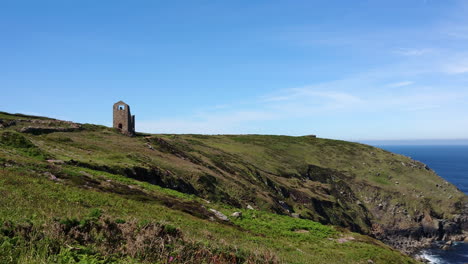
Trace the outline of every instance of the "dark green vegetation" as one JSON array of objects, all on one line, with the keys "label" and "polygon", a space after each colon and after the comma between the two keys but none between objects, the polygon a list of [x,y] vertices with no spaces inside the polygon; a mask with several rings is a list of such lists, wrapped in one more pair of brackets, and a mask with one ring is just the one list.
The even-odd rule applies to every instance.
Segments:
[{"label": "dark green vegetation", "polygon": [[[457,215],[465,200],[464,195],[418,162],[368,146],[340,141],[301,137],[247,135],[243,136],[151,135],[123,136],[113,129],[89,124],[81,125],[50,119],[0,113],[0,263],[369,263],[414,263],[412,259],[368,236],[376,227],[411,228],[425,215],[449,219]],[[210,209],[215,209],[230,217],[230,221],[220,221]],[[232,212],[242,212],[242,217],[231,217]]]}]

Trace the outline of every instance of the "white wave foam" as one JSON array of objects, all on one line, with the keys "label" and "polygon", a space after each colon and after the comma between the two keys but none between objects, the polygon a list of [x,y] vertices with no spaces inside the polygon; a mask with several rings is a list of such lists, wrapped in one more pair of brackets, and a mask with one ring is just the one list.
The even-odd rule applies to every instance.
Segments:
[{"label": "white wave foam", "polygon": [[424,251],[420,254],[420,258],[421,257],[429,261],[429,263],[434,264],[442,264],[446,263],[437,256],[438,255],[433,255],[425,251]]}]

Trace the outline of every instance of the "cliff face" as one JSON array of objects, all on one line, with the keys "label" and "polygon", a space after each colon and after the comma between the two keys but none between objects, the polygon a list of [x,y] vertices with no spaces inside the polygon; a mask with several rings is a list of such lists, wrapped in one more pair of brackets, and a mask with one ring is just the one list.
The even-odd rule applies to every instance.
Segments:
[{"label": "cliff face", "polygon": [[[309,137],[265,136],[259,135],[161,135],[139,134],[132,138],[121,135],[113,129],[91,125],[82,125],[47,119],[40,120],[4,114],[1,128],[3,144],[18,144],[24,138],[33,145],[24,147],[27,151],[46,159],[53,165],[55,161],[65,166],[70,166],[124,176],[197,196],[212,202],[224,204],[238,208],[252,208],[343,227],[356,232],[373,236],[407,253],[434,239],[464,239],[463,231],[468,230],[467,213],[467,197],[454,186],[441,178],[425,165],[409,158],[369,146],[355,143]],[[13,159],[3,152],[3,160]]]},{"label": "cliff face", "polygon": [[[160,135],[146,138],[149,144],[158,148],[164,147],[171,149],[170,153],[196,165],[204,175],[197,180],[186,178],[205,197],[215,200],[223,200],[237,206],[252,205],[262,209],[345,227],[358,232],[371,235],[406,253],[410,253],[434,240],[462,240],[465,236],[464,232],[467,228],[467,197],[454,186],[440,177],[426,165],[406,157],[369,146],[348,142],[305,137],[264,136],[254,135],[236,136]],[[212,179],[204,182],[205,177]]]}]

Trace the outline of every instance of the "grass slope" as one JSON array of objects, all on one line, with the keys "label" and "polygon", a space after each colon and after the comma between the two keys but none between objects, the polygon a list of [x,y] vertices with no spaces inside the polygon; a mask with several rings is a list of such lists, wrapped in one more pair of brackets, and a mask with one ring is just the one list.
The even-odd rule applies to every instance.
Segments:
[{"label": "grass slope", "polygon": [[[407,158],[368,146],[346,142],[304,137],[262,136],[140,135],[132,138],[124,136],[112,129],[93,125],[83,125],[79,128],[62,121],[0,113],[0,219],[3,223],[0,235],[1,263],[199,263],[369,263],[415,263],[412,259],[367,236],[347,231],[346,227],[365,233],[370,231],[370,220],[384,224],[392,220],[391,215],[379,214],[379,205],[385,198],[386,206],[403,205],[407,211],[402,213],[399,225],[412,225],[412,219],[427,210],[447,218],[456,214],[458,205],[466,196],[422,165]],[[126,238],[124,230],[130,228],[132,222],[138,235],[147,229],[160,230],[152,235],[168,238],[135,246],[136,238]],[[235,211],[243,213],[241,218],[232,217],[230,222],[218,220],[209,209],[215,209],[229,215]],[[109,229],[123,237],[113,247],[109,246]],[[23,232],[25,228],[43,239],[35,240]],[[176,227],[176,235],[160,231]],[[192,252],[198,259],[190,259],[184,252]],[[256,210],[245,209],[248,205],[254,206]],[[148,247],[148,243],[159,247]],[[98,212],[99,216],[89,217]]]}]

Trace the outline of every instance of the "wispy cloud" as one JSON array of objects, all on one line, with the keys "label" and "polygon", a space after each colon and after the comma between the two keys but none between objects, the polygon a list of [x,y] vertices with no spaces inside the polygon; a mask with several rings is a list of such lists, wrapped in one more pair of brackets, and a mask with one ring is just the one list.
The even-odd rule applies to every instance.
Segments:
[{"label": "wispy cloud", "polygon": [[298,88],[294,88],[288,89],[281,91],[281,95],[268,95],[263,97],[264,102],[274,102],[296,100],[319,99],[322,103],[324,99],[331,103],[341,104],[358,103],[362,100],[358,97],[348,93],[336,91],[323,91],[319,90],[320,85],[316,86],[312,85]]},{"label": "wispy cloud", "polygon": [[[387,51],[388,58],[380,55],[376,68],[360,69],[356,66],[356,71],[339,71],[349,65],[339,65],[334,68],[337,72],[334,76],[335,80],[298,87],[275,90],[255,98],[245,98],[242,103],[231,102],[228,108],[221,104],[183,118],[139,122],[141,129],[148,132],[205,133],[213,134],[222,133],[277,133],[289,124],[297,128],[295,133],[310,133],[308,128],[315,126],[319,129],[328,129],[329,136],[340,135],[367,137],[387,135],[398,132],[409,137],[421,137],[425,135],[436,137],[456,136],[464,131],[468,131],[468,126],[458,120],[466,120],[465,116],[468,109],[464,103],[468,98],[467,82],[462,80],[468,71],[468,48],[463,44],[468,37],[468,21],[466,20],[457,26],[445,27],[444,31],[440,30],[443,26],[431,28],[410,28],[389,33],[372,32],[363,34],[332,34],[330,30],[323,32],[313,27],[286,30],[285,34],[274,34],[275,37],[280,36],[288,43],[298,44],[305,49],[311,46],[344,46],[354,51],[382,55],[382,50]],[[354,131],[343,130],[344,123],[349,123]],[[307,127],[302,123],[314,123]]]},{"label": "wispy cloud", "polygon": [[434,52],[433,51],[433,49],[427,48],[418,49],[410,48],[400,48],[395,50],[394,49],[394,53],[404,56],[420,56]]},{"label": "wispy cloud", "polygon": [[[243,133],[249,130],[249,127],[242,128],[242,126],[250,122],[255,122],[271,120],[278,118],[277,113],[260,109],[256,110],[238,109],[239,110],[223,112],[213,111],[205,112],[183,118],[175,118],[156,120],[144,120],[138,122],[138,129],[145,132],[174,133],[188,133],[211,134],[220,134]],[[219,110],[218,108],[214,107],[213,110]]]},{"label": "wispy cloud", "polygon": [[448,65],[444,67],[444,71],[449,74],[463,74],[468,73],[468,62],[466,63],[461,63]]},{"label": "wispy cloud", "polygon": [[[139,121],[138,129],[146,132],[175,133],[202,133],[206,134],[241,133],[269,133],[266,124],[273,123],[276,128],[280,124],[294,120],[309,120],[313,121],[322,120],[325,116],[336,123],[347,122],[343,116],[354,115],[357,121],[377,116],[384,120],[389,116],[407,116],[413,113],[419,113],[428,118],[432,118],[434,112],[438,114],[445,112],[441,109],[447,108],[468,99],[468,91],[463,92],[458,89],[446,90],[435,88],[423,88],[409,85],[414,83],[409,81],[390,84],[381,83],[375,91],[371,91],[377,81],[361,78],[359,82],[354,79],[342,80],[314,85],[280,90],[274,93],[250,99],[248,104],[244,102],[234,103],[228,108],[223,109],[216,106],[197,114],[189,115],[184,118],[176,118],[157,120]],[[336,88],[338,83],[350,84],[350,92]],[[395,93],[392,87],[401,87],[408,86],[403,92]],[[357,89],[355,82],[362,84],[365,89]],[[449,111],[446,115],[454,115]]]},{"label": "wispy cloud", "polygon": [[315,116],[326,113],[333,113],[336,111],[347,111],[353,106],[364,103],[362,99],[355,95],[341,91],[325,90],[319,90],[319,88],[328,84],[321,84],[317,86],[307,86],[276,91],[275,95],[266,95],[251,99],[247,105],[244,101],[237,104],[233,103],[229,108],[224,109],[214,105],[212,108],[184,118],[176,118],[157,120],[148,120],[138,122],[138,130],[147,132],[174,133],[198,133],[211,134],[234,133],[251,133],[262,132],[261,123],[268,122],[282,122],[285,120]]},{"label": "wispy cloud", "polygon": [[386,86],[390,87],[394,87],[392,88],[407,86],[414,84],[414,82],[410,81],[405,81],[401,82],[391,83]]},{"label": "wispy cloud", "polygon": [[461,25],[456,26],[452,25],[445,30],[445,34],[450,37],[453,38],[465,40],[468,39],[468,26],[459,26]]}]

